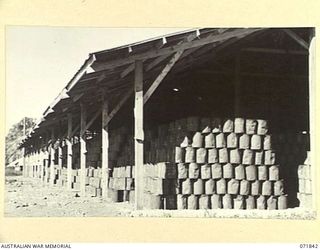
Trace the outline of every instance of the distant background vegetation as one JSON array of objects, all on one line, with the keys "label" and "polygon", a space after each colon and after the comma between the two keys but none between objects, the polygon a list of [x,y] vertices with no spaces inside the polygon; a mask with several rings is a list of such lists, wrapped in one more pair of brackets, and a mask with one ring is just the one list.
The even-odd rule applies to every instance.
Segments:
[{"label": "distant background vegetation", "polygon": [[[5,163],[6,165],[19,158],[22,157],[22,151],[17,149],[19,144],[22,140],[24,136],[24,117],[21,121],[13,125],[6,136],[5,141]],[[26,117],[25,119],[26,127],[26,134],[28,134],[36,123],[36,119],[34,118],[30,118]]]}]

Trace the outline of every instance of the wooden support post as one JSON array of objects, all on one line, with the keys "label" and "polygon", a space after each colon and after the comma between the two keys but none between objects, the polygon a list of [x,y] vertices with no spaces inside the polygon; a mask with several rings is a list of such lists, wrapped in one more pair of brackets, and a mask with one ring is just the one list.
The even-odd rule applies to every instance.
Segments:
[{"label": "wooden support post", "polygon": [[72,135],[72,115],[70,112],[68,115],[68,133],[66,141],[67,149],[67,189],[71,189],[72,187],[72,157],[73,159],[72,153],[73,155],[72,148],[72,141],[71,143]]},{"label": "wooden support post", "polygon": [[135,61],[135,76],[134,83],[135,99],[134,108],[135,130],[134,140],[135,146],[135,209],[143,209],[143,158],[144,150],[143,143],[144,139],[143,124],[143,66],[142,61]]},{"label": "wooden support post", "polygon": [[23,161],[23,177],[27,177],[26,172],[27,174],[26,167],[26,156],[27,158],[26,154],[26,150],[25,145],[22,149]]},{"label": "wooden support post", "polygon": [[103,198],[107,198],[108,197],[109,173],[109,163],[108,165],[109,157],[108,153],[109,147],[109,141],[108,126],[107,122],[108,118],[109,107],[108,102],[105,95],[103,95],[102,112],[102,192]]},{"label": "wooden support post", "polygon": [[316,57],[316,43],[314,33],[314,29],[312,32],[312,36],[309,48],[309,111],[310,145],[310,151],[311,169],[312,191],[312,209],[316,212],[317,204],[317,198],[318,196],[316,183],[316,165],[315,156],[317,152],[315,142],[316,137],[315,130],[315,111],[316,105],[315,107],[316,79],[315,73],[316,67],[315,63]]},{"label": "wooden support post", "polygon": [[55,153],[54,142],[55,138],[54,133],[54,128],[52,128],[51,133],[51,137],[50,154],[50,161],[49,165],[50,169],[50,186],[52,186],[54,185],[55,177]]},{"label": "wooden support post", "polygon": [[235,70],[234,89],[234,113],[235,117],[240,116],[241,104],[241,84],[240,65],[240,54],[239,52],[236,56],[235,61]]},{"label": "wooden support post", "polygon": [[85,134],[86,128],[87,112],[86,107],[82,102],[81,105],[81,109],[80,134],[80,192],[81,196],[84,196],[85,194],[85,188],[86,168],[86,155],[87,151],[86,146],[86,138]]},{"label": "wooden support post", "polygon": [[62,148],[62,139],[59,140],[58,153],[58,168],[61,169],[62,169],[62,161],[63,157]]}]

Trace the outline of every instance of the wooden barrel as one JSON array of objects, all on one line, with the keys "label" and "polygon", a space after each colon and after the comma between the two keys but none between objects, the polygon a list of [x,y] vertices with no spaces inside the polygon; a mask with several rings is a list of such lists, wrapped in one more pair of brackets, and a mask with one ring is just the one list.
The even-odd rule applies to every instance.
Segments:
[{"label": "wooden barrel", "polygon": [[204,192],[206,195],[210,195],[214,194],[216,190],[215,189],[215,180],[211,179],[209,179],[205,181],[205,187]]},{"label": "wooden barrel", "polygon": [[267,134],[268,130],[268,125],[266,120],[262,120],[261,119],[257,120],[258,125],[257,126],[257,134],[262,135],[263,135]]},{"label": "wooden barrel", "polygon": [[256,133],[257,129],[257,121],[252,119],[246,119],[246,134],[247,134],[251,135]]},{"label": "wooden barrel", "polygon": [[205,148],[214,148],[216,147],[215,136],[213,133],[209,133],[209,134],[205,136]]},{"label": "wooden barrel", "polygon": [[262,184],[262,195],[268,196],[272,195],[272,186],[273,186],[271,181],[263,181]]},{"label": "wooden barrel", "polygon": [[225,121],[224,119],[222,130],[225,133],[229,133],[233,132],[234,128],[234,121],[231,119],[226,119]]},{"label": "wooden barrel", "polygon": [[236,134],[234,133],[230,133],[227,137],[227,148],[237,148],[238,146],[238,138]]},{"label": "wooden barrel", "polygon": [[277,198],[273,196],[270,196],[267,200],[267,209],[270,210],[276,210],[277,208]]},{"label": "wooden barrel", "polygon": [[240,164],[242,160],[240,150],[238,149],[234,149],[230,150],[230,158],[229,156],[230,163],[235,164]]},{"label": "wooden barrel", "polygon": [[276,163],[275,152],[271,150],[266,150],[264,155],[265,165],[274,165]]},{"label": "wooden barrel", "polygon": [[227,193],[229,194],[231,194],[235,195],[239,193],[239,187],[240,185],[238,180],[232,179],[228,181],[227,188]]},{"label": "wooden barrel", "polygon": [[232,195],[228,194],[224,194],[226,195],[223,195],[222,200],[222,205],[223,209],[232,209],[233,207],[233,202]]},{"label": "wooden barrel", "polygon": [[196,179],[193,183],[193,194],[197,195],[201,195],[204,194],[204,183],[202,179]]},{"label": "wooden barrel", "polygon": [[189,195],[187,199],[187,209],[191,210],[195,210],[198,209],[199,197],[195,195]]},{"label": "wooden barrel", "polygon": [[223,173],[221,164],[217,163],[215,163],[211,165],[211,173],[212,179],[219,179],[223,177]]},{"label": "wooden barrel", "polygon": [[264,152],[262,151],[256,151],[255,154],[255,165],[263,165],[264,163]]},{"label": "wooden barrel", "polygon": [[254,196],[247,196],[245,201],[246,205],[245,203],[246,209],[250,210],[248,209],[255,209],[256,207],[256,200]]},{"label": "wooden barrel", "polygon": [[245,133],[245,119],[241,118],[235,118],[234,123],[234,132],[237,133]]},{"label": "wooden barrel", "polygon": [[279,196],[284,194],[284,184],[283,180],[277,180],[279,181],[275,181],[274,184],[274,194],[275,196]]},{"label": "wooden barrel", "polygon": [[272,149],[272,145],[271,141],[272,143],[271,139],[271,135],[266,135],[264,136],[263,145],[263,149],[266,150],[270,150]]},{"label": "wooden barrel", "polygon": [[269,167],[269,180],[274,181],[280,180],[279,179],[279,165],[273,165]]},{"label": "wooden barrel", "polygon": [[257,198],[257,209],[264,210],[266,209],[266,200],[265,196],[261,195]]},{"label": "wooden barrel", "polygon": [[251,149],[254,150],[259,150],[263,147],[262,146],[261,136],[254,134],[253,136],[252,134],[251,141]]},{"label": "wooden barrel", "polygon": [[177,196],[177,208],[178,210],[182,210],[187,209],[187,196],[179,194]]},{"label": "wooden barrel", "polygon": [[224,135],[224,133],[220,133],[216,135],[216,148],[222,148],[226,147],[225,133]]},{"label": "wooden barrel", "polygon": [[119,200],[118,190],[109,189],[108,192],[109,197],[112,202],[118,202]]},{"label": "wooden barrel", "polygon": [[163,207],[163,200],[161,195],[149,195],[149,204],[148,208],[151,209],[163,209],[164,205]]},{"label": "wooden barrel", "polygon": [[222,200],[221,196],[217,194],[213,194],[211,197],[211,208],[214,209],[218,209],[222,208]]},{"label": "wooden barrel", "polygon": [[135,191],[134,190],[130,190],[129,193],[129,203],[134,204],[135,202]]},{"label": "wooden barrel", "polygon": [[227,192],[227,187],[226,180],[224,179],[220,179],[216,181],[216,190],[217,194],[226,194]]},{"label": "wooden barrel", "polygon": [[250,136],[246,134],[244,134],[240,136],[239,141],[239,148],[242,149],[249,149],[250,147]]},{"label": "wooden barrel", "polygon": [[195,162],[195,148],[190,147],[186,147],[185,150],[186,150],[185,153],[185,161],[186,163],[190,163]]},{"label": "wooden barrel", "polygon": [[208,164],[205,164],[201,165],[201,175],[200,173],[201,179],[207,180],[205,179],[210,179],[211,177],[211,166]]},{"label": "wooden barrel", "polygon": [[287,209],[287,195],[282,195],[278,197],[278,209]]},{"label": "wooden barrel", "polygon": [[[207,117],[202,117],[200,120],[200,128],[203,129],[210,125],[211,121],[211,118]],[[210,130],[211,132],[211,129]]]},{"label": "wooden barrel", "polygon": [[222,130],[221,119],[216,117],[214,117],[211,119],[211,123],[212,133],[218,133],[222,132]]},{"label": "wooden barrel", "polygon": [[257,180],[257,167],[254,165],[249,165],[245,167],[246,177],[247,180],[252,181]]},{"label": "wooden barrel", "polygon": [[258,180],[268,180],[268,167],[264,165],[260,165],[262,166],[258,166]]},{"label": "wooden barrel", "polygon": [[255,181],[251,182],[251,195],[256,196],[260,194],[261,189],[261,185],[260,181]]},{"label": "wooden barrel", "polygon": [[241,164],[235,167],[235,179],[240,180],[246,179],[245,178],[245,167]]},{"label": "wooden barrel", "polygon": [[305,189],[306,184],[306,180],[304,179],[299,179],[298,182],[298,189],[299,193],[305,193],[306,187]]},{"label": "wooden barrel", "polygon": [[184,179],[186,180],[182,180],[181,183],[181,193],[186,195],[188,194],[192,194],[192,184],[190,179]]},{"label": "wooden barrel", "polygon": [[175,161],[176,163],[180,163],[184,162],[185,158],[185,152],[184,148],[179,147],[175,147]]},{"label": "wooden barrel", "polygon": [[228,179],[234,178],[234,169],[232,165],[233,164],[228,163],[226,164],[224,164],[223,167],[223,178]]},{"label": "wooden barrel", "polygon": [[185,163],[178,163],[177,165],[178,179],[184,179],[188,178],[188,170]]},{"label": "wooden barrel", "polygon": [[202,134],[200,133],[202,132],[196,132],[193,137],[192,142],[192,147],[196,148],[200,148],[203,147],[204,138]]},{"label": "wooden barrel", "polygon": [[129,201],[129,191],[127,190],[123,190],[123,196],[122,201],[125,201],[123,202],[128,201]]},{"label": "wooden barrel", "polygon": [[254,152],[252,150],[246,149],[243,152],[242,160],[242,164],[248,165],[253,164],[254,156]]},{"label": "wooden barrel", "polygon": [[245,180],[241,180],[240,185],[240,195],[249,195],[250,193],[250,188],[251,186],[249,181]]},{"label": "wooden barrel", "polygon": [[210,207],[210,196],[206,195],[201,195],[199,198],[199,209],[209,209]]},{"label": "wooden barrel", "polygon": [[195,163],[190,163],[189,166],[188,177],[191,179],[196,179],[200,177],[200,171],[199,164]]},{"label": "wooden barrel", "polygon": [[220,149],[219,150],[219,163],[228,163],[229,161],[228,151],[227,148],[222,148]]},{"label": "wooden barrel", "polygon": [[207,161],[207,149],[203,148],[198,148],[196,151],[196,162],[202,164],[202,163],[206,163]]},{"label": "wooden barrel", "polygon": [[237,195],[233,200],[233,208],[236,209],[244,209],[245,207],[245,201],[244,196],[240,195]]},{"label": "wooden barrel", "polygon": [[192,142],[192,139],[189,138],[191,137],[185,136],[183,140],[180,145],[180,147],[185,148],[191,146]]},{"label": "wooden barrel", "polygon": [[218,154],[218,150],[214,148],[212,149],[208,149],[208,163],[218,163],[219,159]]}]

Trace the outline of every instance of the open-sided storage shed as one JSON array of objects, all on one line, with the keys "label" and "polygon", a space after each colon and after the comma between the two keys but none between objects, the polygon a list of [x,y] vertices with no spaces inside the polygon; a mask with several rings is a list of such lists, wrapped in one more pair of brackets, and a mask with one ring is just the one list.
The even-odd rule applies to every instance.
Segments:
[{"label": "open-sided storage shed", "polygon": [[[68,84],[44,113],[42,119],[20,146],[26,149],[27,167],[24,172],[47,181],[79,190],[81,194],[109,196],[114,200],[132,200],[137,208],[207,208],[217,206],[240,208],[253,207],[274,209],[279,208],[287,201],[290,207],[310,205],[313,173],[309,157],[311,125],[310,106],[314,51],[314,28],[292,28],[288,29],[272,28],[205,28],[175,34],[99,52],[92,53]],[[262,121],[269,128],[262,133],[245,128],[252,122],[260,127]],[[225,140],[225,146],[203,146],[208,135],[217,143]],[[249,147],[240,147],[240,136],[249,134]],[[272,136],[272,146],[259,145],[259,140],[264,141]],[[212,177],[218,163],[221,169],[222,177]],[[239,153],[242,160],[232,160],[231,151]],[[243,158],[248,152],[253,155],[252,161],[246,162]],[[209,157],[216,150],[218,154],[217,163]],[[178,177],[184,167],[188,175]],[[234,131],[243,122],[244,130]],[[187,160],[187,154],[194,152],[194,156]],[[197,135],[202,141],[197,146]],[[245,176],[238,175],[243,168]],[[256,195],[251,192],[257,186]],[[181,152],[183,160],[177,158]]]}]

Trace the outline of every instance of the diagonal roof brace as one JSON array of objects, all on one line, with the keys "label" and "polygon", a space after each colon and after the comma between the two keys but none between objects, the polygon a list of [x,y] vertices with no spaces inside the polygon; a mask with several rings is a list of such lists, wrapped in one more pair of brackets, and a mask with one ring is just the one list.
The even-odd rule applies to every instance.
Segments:
[{"label": "diagonal roof brace", "polygon": [[297,34],[294,32],[288,29],[281,29],[289,36],[300,45],[307,50],[309,50],[309,44]]}]

